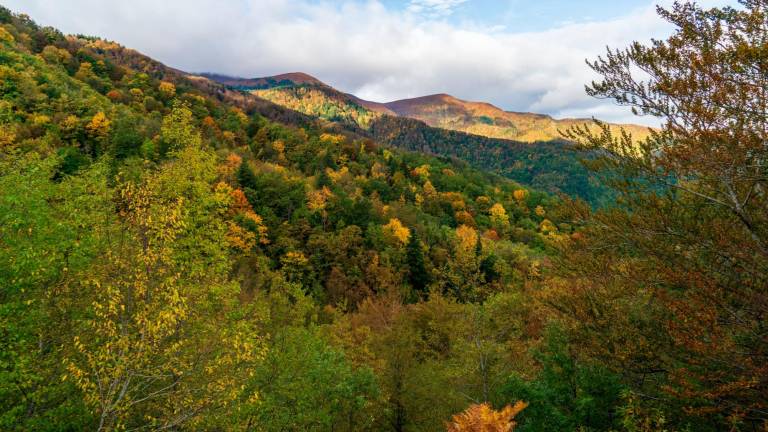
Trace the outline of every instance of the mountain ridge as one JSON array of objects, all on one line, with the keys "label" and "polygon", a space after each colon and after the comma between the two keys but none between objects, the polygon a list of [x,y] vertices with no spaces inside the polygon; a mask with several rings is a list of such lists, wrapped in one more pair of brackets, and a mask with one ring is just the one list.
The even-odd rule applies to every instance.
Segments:
[{"label": "mountain ridge", "polygon": [[490,171],[550,193],[577,196],[596,206],[606,205],[613,200],[611,191],[592,176],[580,161],[595,158],[596,152],[575,151],[576,147],[556,133],[547,139],[526,142],[509,138],[490,137],[463,131],[431,126],[423,120],[401,116],[384,114],[363,106],[356,97],[330,87],[304,84],[255,90],[224,84],[202,76],[196,76],[200,80],[225,90],[228,98],[242,98],[260,107],[259,111],[268,118],[279,119],[289,116],[304,116],[302,123],[310,124],[314,121],[324,122],[352,133],[392,147],[454,159],[462,160],[478,168]]},{"label": "mountain ridge", "polygon": [[284,83],[298,85],[304,84],[321,85],[327,85],[311,75],[301,72],[292,72],[280,74],[272,76],[248,79],[221,74],[205,72],[199,74],[195,74],[229,86],[236,87],[270,88]]},{"label": "mountain ridge", "polygon": [[[446,93],[440,93],[386,102],[373,102],[339,90],[306,73],[291,73],[273,76],[249,79],[230,77],[223,79],[214,74],[207,75],[210,79],[237,89],[248,91],[260,97],[303,113],[337,120],[340,111],[342,120],[352,121],[365,129],[370,124],[371,118],[383,115],[405,117],[422,121],[429,126],[492,138],[505,139],[530,143],[562,139],[562,132],[575,126],[585,126],[596,132],[600,129],[592,118],[555,118],[548,114],[508,111],[484,101],[468,101]],[[615,133],[624,128],[638,140],[649,136],[651,128],[632,124],[608,124]],[[358,108],[363,108],[371,112],[363,112]]]}]

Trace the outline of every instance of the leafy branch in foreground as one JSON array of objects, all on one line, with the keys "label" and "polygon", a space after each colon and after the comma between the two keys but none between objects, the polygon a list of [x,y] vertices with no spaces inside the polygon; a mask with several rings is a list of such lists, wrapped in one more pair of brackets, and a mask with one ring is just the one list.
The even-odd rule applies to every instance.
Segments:
[{"label": "leafy branch in foreground", "polygon": [[[663,127],[638,146],[627,133],[616,137],[606,126],[600,135],[578,127],[568,134],[588,147],[606,149],[608,155],[594,162],[593,167],[608,174],[620,194],[620,208],[591,213],[587,209],[575,210],[571,216],[587,226],[581,241],[565,248],[560,275],[573,282],[568,294],[555,300],[553,288],[546,300],[571,320],[574,330],[596,358],[626,375],[638,394],[647,395],[646,401],[666,400],[679,410],[674,415],[715,419],[716,424],[760,426],[768,421],[768,329],[765,324],[768,313],[768,126],[768,4],[763,0],[744,0],[740,7],[705,10],[692,3],[677,3],[670,9],[659,8],[659,14],[678,29],[668,39],[654,41],[650,47],[636,42],[624,50],[609,50],[606,56],[588,64],[604,78],[586,88],[589,94],[633,107],[635,113],[660,117]],[[694,420],[702,430],[712,426]],[[605,326],[624,328],[621,334]]]}]

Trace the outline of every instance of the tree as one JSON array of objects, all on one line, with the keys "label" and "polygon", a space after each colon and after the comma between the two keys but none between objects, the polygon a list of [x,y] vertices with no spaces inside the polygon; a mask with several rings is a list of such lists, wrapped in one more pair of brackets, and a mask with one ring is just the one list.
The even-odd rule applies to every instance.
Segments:
[{"label": "tree", "polygon": [[[768,6],[764,0],[743,0],[740,7],[704,10],[692,3],[677,3],[670,9],[658,8],[659,14],[677,28],[674,35],[646,46],[637,42],[623,50],[612,50],[589,65],[603,78],[587,87],[588,94],[630,106],[638,114],[659,117],[663,126],[640,144],[627,134],[616,136],[604,125],[598,135],[578,127],[568,135],[586,146],[609,154],[590,163],[618,190],[620,207],[591,214],[583,207],[571,206],[575,222],[586,225],[582,239],[565,249],[561,275],[587,285],[552,303],[569,318],[581,342],[597,337],[604,348],[595,347],[595,356],[631,378],[638,390],[665,389],[651,393],[665,400],[661,407],[679,406],[676,416],[686,412],[699,430],[736,427],[759,428],[767,422],[768,366],[768,334],[764,328],[768,309],[768,202],[766,169],[768,121],[768,56],[765,50]],[[621,333],[610,332],[603,324],[606,315],[627,316]],[[625,336],[630,333],[640,333],[645,347]],[[622,354],[619,362],[609,351]],[[588,328],[605,330],[601,336]]]},{"label": "tree", "polygon": [[175,151],[187,146],[198,148],[202,147],[202,140],[199,132],[195,126],[193,115],[190,109],[185,104],[176,103],[170,113],[164,117],[161,129],[161,153],[164,154]]},{"label": "tree", "polygon": [[391,239],[393,243],[401,245],[406,245],[411,234],[409,229],[407,227],[403,226],[399,219],[395,218],[391,218],[389,222],[383,226],[383,230],[386,235]]},{"label": "tree", "polygon": [[137,117],[130,116],[121,116],[115,120],[112,132],[111,147],[112,153],[116,159],[122,159],[139,154],[144,138],[141,133],[140,123]]},{"label": "tree", "polygon": [[499,203],[495,203],[489,210],[491,222],[497,231],[504,232],[508,229],[510,224],[508,215],[503,205]]},{"label": "tree", "polygon": [[103,180],[108,167],[103,163],[94,164],[79,174],[52,181],[60,162],[56,156],[43,158],[34,153],[22,154],[1,154],[0,159],[0,236],[3,244],[0,251],[0,316],[0,429],[11,431],[65,429],[79,430],[92,429],[93,419],[75,385],[60,378],[65,373],[61,352],[69,352],[74,330],[88,304],[82,293],[76,289],[77,281],[86,276],[93,264],[99,260],[108,249],[108,239],[116,234],[114,210],[110,204],[111,191]]},{"label": "tree", "polygon": [[174,151],[175,158],[138,184],[128,182],[120,188],[117,200],[121,229],[105,255],[78,283],[79,293],[91,301],[88,315],[82,319],[73,339],[74,349],[66,358],[66,379],[74,383],[96,415],[95,430],[113,430],[128,427],[167,429],[183,424],[200,426],[217,418],[223,407],[236,405],[243,373],[263,356],[261,338],[250,322],[242,320],[238,302],[239,285],[229,280],[229,258],[226,247],[226,225],[222,219],[228,208],[230,196],[211,187],[216,171],[215,158],[198,147],[185,146]]},{"label": "tree", "polygon": [[524,399],[531,404],[520,419],[520,431],[554,430],[561,431],[574,431],[582,429],[609,431],[618,426],[619,410],[622,402],[621,394],[624,389],[617,375],[611,373],[605,368],[595,364],[581,364],[574,355],[575,348],[570,345],[564,332],[555,325],[550,325],[546,330],[542,346],[535,353],[536,360],[541,364],[541,370],[533,380],[526,381],[517,374],[512,374],[503,387],[504,401]]},{"label": "tree", "polygon": [[176,94],[176,88],[174,84],[170,82],[163,81],[159,84],[158,89],[161,94],[165,99],[169,99],[173,98]]},{"label": "tree", "polygon": [[415,230],[408,240],[406,251],[406,259],[408,266],[408,279],[415,293],[420,297],[424,296],[431,279],[425,265],[421,242]]},{"label": "tree", "polygon": [[75,74],[74,77],[79,80],[89,84],[90,85],[98,87],[100,83],[99,77],[94,73],[93,68],[93,64],[89,62],[82,62],[78,70]]},{"label": "tree", "polygon": [[349,432],[371,430],[375,412],[371,409],[378,395],[377,383],[370,369],[353,367],[341,352],[331,347],[310,330],[292,327],[284,327],[276,334],[268,355],[263,363],[253,371],[253,377],[247,383],[251,393],[258,392],[259,396],[247,409],[246,414],[249,418],[247,424],[265,431],[288,431],[329,430]]},{"label": "tree", "polygon": [[86,131],[91,139],[99,145],[89,149],[91,154],[98,155],[101,150],[103,150],[104,142],[109,134],[111,126],[111,122],[107,117],[103,111],[98,111],[91,119],[86,126]]},{"label": "tree", "polygon": [[258,187],[258,183],[255,175],[253,171],[250,167],[247,162],[241,162],[237,171],[237,179],[239,184],[243,189],[247,188],[254,189]]},{"label": "tree", "polygon": [[454,415],[447,428],[448,432],[510,432],[514,431],[517,424],[513,419],[528,406],[525,402],[518,402],[513,405],[508,405],[499,411],[494,411],[492,407],[487,403],[472,405],[463,412],[459,414]]}]

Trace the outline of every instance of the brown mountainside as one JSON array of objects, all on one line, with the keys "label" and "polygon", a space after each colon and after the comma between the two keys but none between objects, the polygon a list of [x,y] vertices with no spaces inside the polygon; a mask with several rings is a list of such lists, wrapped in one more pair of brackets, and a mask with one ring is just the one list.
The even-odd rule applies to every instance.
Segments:
[{"label": "brown mountainside", "polygon": [[[428,96],[391,102],[383,105],[398,115],[421,120],[431,126],[470,133],[493,138],[510,139],[527,142],[543,141],[561,138],[560,131],[576,125],[589,125],[596,128],[591,119],[555,119],[547,115],[531,113],[505,111],[489,103],[465,101],[446,94],[437,94]],[[623,127],[639,139],[648,135],[648,127],[636,125],[614,125],[618,127]]]},{"label": "brown mountainside", "polygon": [[[422,121],[429,126],[487,137],[527,142],[548,141],[562,138],[561,131],[577,125],[587,125],[591,128],[598,129],[591,119],[555,119],[547,115],[531,113],[505,111],[489,103],[465,101],[447,94],[438,94],[384,103],[368,101],[337,90],[315,78],[303,73],[293,73],[269,77],[243,79],[213,75],[205,76],[226,85],[249,91],[262,98],[300,112],[330,120],[351,122],[366,129],[372,120],[383,115],[406,117]],[[632,133],[637,140],[649,135],[648,127],[636,125],[612,125],[616,130],[620,127]]]}]

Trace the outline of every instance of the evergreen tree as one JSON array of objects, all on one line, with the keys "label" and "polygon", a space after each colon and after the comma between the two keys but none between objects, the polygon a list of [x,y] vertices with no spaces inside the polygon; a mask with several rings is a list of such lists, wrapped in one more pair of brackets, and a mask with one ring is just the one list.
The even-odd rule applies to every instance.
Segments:
[{"label": "evergreen tree", "polygon": [[255,175],[253,171],[250,167],[247,162],[242,162],[239,167],[237,174],[237,178],[238,182],[243,189],[257,189],[257,180]]},{"label": "evergreen tree", "polygon": [[317,176],[316,181],[316,186],[319,190],[323,187],[329,187],[333,186],[333,182],[332,181],[325,170],[321,170]]},{"label": "evergreen tree", "polygon": [[414,230],[409,239],[407,246],[407,263],[409,267],[409,281],[415,294],[422,297],[427,293],[427,288],[430,281],[430,276],[426,269],[420,239]]}]

